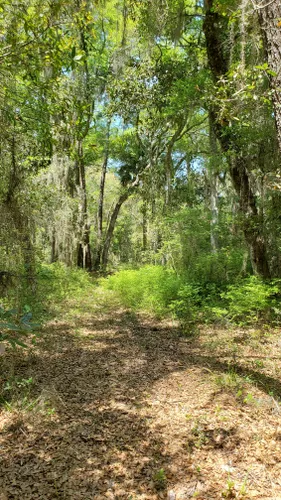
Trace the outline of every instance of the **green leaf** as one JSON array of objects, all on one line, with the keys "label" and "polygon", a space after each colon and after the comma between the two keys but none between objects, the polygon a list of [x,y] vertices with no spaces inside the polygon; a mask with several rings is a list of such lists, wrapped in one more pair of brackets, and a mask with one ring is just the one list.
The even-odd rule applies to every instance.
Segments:
[{"label": "green leaf", "polygon": [[84,56],[84,54],[80,54],[76,55],[73,59],[75,61],[80,61]]}]

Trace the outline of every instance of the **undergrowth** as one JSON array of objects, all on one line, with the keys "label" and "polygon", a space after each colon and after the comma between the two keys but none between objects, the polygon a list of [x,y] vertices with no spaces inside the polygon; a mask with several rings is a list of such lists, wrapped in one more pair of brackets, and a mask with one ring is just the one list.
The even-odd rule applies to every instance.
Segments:
[{"label": "undergrowth", "polygon": [[137,270],[123,270],[107,278],[100,279],[101,286],[108,290],[114,290],[120,298],[124,306],[137,310],[144,310],[160,316],[167,314],[170,306],[173,301],[177,299],[179,290],[181,285],[181,281],[174,271],[161,266],[145,266]]},{"label": "undergrowth", "polygon": [[32,283],[28,283],[25,279],[20,279],[14,288],[8,288],[4,294],[0,298],[0,355],[7,343],[13,346],[28,347],[29,341],[36,342],[36,335],[40,329],[42,322],[56,315],[63,308],[66,301],[75,298],[76,303],[83,300],[90,295],[92,297],[96,286],[94,281],[90,274],[80,269],[70,268],[60,263],[50,264],[51,265],[43,264],[37,270],[36,275]]},{"label": "undergrowth", "polygon": [[172,316],[178,319],[184,325],[188,325],[203,322],[222,321],[242,325],[249,325],[262,321],[279,323],[281,314],[280,293],[280,280],[266,283],[256,276],[250,276],[230,284],[209,284],[193,281],[184,275],[178,275],[174,270],[159,266],[145,266],[136,270],[123,270],[107,278],[100,279],[100,284],[104,289],[115,291],[123,305],[134,310],[146,311],[159,316]]},{"label": "undergrowth", "polygon": [[90,274],[81,269],[71,268],[61,263],[54,263],[52,264],[40,264],[36,270],[36,274],[32,283],[28,283],[25,279],[20,279],[12,288],[8,288],[6,292],[0,299],[0,301],[5,309],[13,308],[18,310],[20,314],[25,311],[32,311],[33,316],[37,319],[43,317],[57,307],[64,301],[73,297],[79,299],[88,292],[94,289],[95,283]]}]

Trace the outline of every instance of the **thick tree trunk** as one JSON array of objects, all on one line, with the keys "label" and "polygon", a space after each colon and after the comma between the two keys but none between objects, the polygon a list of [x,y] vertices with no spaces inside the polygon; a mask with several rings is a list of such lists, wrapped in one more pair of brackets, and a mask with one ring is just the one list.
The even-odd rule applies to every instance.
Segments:
[{"label": "thick tree trunk", "polygon": [[36,290],[36,284],[35,277],[36,273],[35,268],[35,256],[33,240],[34,238],[34,230],[30,223],[31,222],[27,214],[23,211],[19,205],[15,195],[17,190],[20,185],[20,180],[19,169],[16,158],[17,158],[17,147],[15,134],[13,134],[10,144],[11,164],[9,182],[5,202],[4,201],[5,207],[10,215],[17,233],[17,237],[20,242],[23,257],[24,271],[24,275],[28,286],[32,292]]},{"label": "thick tree trunk", "polygon": [[107,266],[108,262],[108,258],[110,246],[114,232],[115,227],[118,215],[123,204],[128,198],[130,196],[130,192],[129,190],[120,195],[120,196],[115,206],[111,216],[105,237],[103,246],[101,259],[102,269],[104,271],[106,271]]},{"label": "thick tree trunk", "polygon": [[[259,215],[254,194],[251,188],[249,176],[247,168],[247,160],[237,144],[229,123],[225,120],[223,124],[218,119],[220,110],[214,106],[210,111],[210,118],[213,123],[216,136],[219,141],[223,152],[227,154],[229,158],[230,174],[234,188],[238,197],[239,201],[240,210],[243,216],[243,228],[245,239],[249,247],[253,268],[255,272],[265,278],[270,277],[270,272],[267,257],[266,247],[263,235],[262,226]],[[229,65],[229,55],[226,51],[226,49],[227,19],[219,14],[213,9],[214,5],[214,0],[205,0],[205,18],[203,26],[206,40],[209,65],[213,75],[214,81],[216,82],[227,73]]]},{"label": "thick tree trunk", "polygon": [[8,202],[6,202],[5,207],[10,215],[14,226],[16,230],[16,236],[20,243],[23,259],[24,268],[24,272],[23,276],[25,279],[30,291],[35,293],[36,289],[36,275],[35,254],[33,241],[34,239],[33,228],[30,223],[31,221],[28,216],[28,215],[24,213],[18,205],[16,199],[12,199]]},{"label": "thick tree trunk", "polygon": [[247,169],[247,160],[237,148],[231,136],[227,135],[225,127],[216,123],[216,132],[219,139],[222,149],[224,153],[235,152],[229,161],[230,169],[230,174],[234,188],[238,197],[240,211],[243,217],[242,222],[242,226],[245,239],[249,247],[252,265],[254,272],[265,278],[270,278],[270,271],[267,256],[266,245],[263,233],[262,220],[258,211],[255,196],[251,187],[249,176]]},{"label": "thick tree trunk", "polygon": [[265,7],[259,6],[257,5],[260,24],[262,30],[269,68],[274,72],[274,76],[271,77],[271,87],[273,91],[274,114],[276,124],[279,149],[281,153],[281,70],[280,72],[281,64],[281,28],[280,24],[281,16],[281,4],[279,0],[263,2]]}]

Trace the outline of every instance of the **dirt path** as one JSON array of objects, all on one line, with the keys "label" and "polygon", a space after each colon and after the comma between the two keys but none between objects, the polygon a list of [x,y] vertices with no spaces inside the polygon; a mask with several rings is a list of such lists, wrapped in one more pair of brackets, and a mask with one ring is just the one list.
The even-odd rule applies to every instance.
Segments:
[{"label": "dirt path", "polygon": [[[231,350],[231,371],[220,331],[213,332],[212,341],[215,345],[210,344],[210,331],[202,331],[201,337],[190,341],[180,337],[172,325],[139,318],[120,310],[104,313],[100,310],[90,314],[53,322],[47,326],[43,339],[32,353],[8,354],[1,369],[3,382],[5,378],[5,366],[13,366],[14,373],[26,380],[31,376],[34,382],[26,395],[26,399],[3,411],[1,416],[0,461],[0,499],[48,500],[61,499],[74,500],[107,499],[164,499],[172,489],[179,499],[195,498],[207,500],[225,498],[281,499],[281,446],[280,409],[276,398],[269,395],[270,389],[279,390],[279,371],[274,378],[267,373],[270,368],[263,367],[258,373],[249,362],[249,348],[242,345],[243,333],[240,332],[241,349],[248,352],[247,362],[238,362]],[[238,376],[231,375],[234,364],[242,377],[249,377],[241,388]],[[226,376],[234,378],[234,389],[223,381]],[[233,332],[227,334],[228,341],[235,336]],[[254,373],[259,375],[253,384]],[[251,392],[247,392],[247,384],[251,386]]]}]

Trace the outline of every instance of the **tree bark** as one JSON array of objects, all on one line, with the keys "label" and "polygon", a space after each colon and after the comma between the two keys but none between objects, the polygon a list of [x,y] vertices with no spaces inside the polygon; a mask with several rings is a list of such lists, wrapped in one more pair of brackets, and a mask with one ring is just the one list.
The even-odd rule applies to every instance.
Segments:
[{"label": "tree bark", "polygon": [[51,263],[54,263],[58,261],[58,257],[56,236],[56,232],[55,228],[52,229],[51,244]]},{"label": "tree bark", "polygon": [[98,204],[97,233],[97,242],[96,257],[94,266],[95,270],[99,271],[101,264],[102,245],[103,233],[103,219],[104,201],[104,197],[105,183],[107,171],[109,155],[109,149],[110,127],[110,122],[109,120],[107,127],[106,145],[105,150],[105,154],[103,163],[101,171],[100,181],[99,198]]},{"label": "tree bark", "polygon": [[[80,42],[80,48],[84,54],[83,72],[80,73],[81,83],[81,93],[83,94],[84,108],[78,110],[80,125],[77,131],[77,161],[76,165],[77,181],[77,188],[80,196],[79,219],[79,237],[77,253],[77,266],[85,269],[90,270],[92,265],[90,242],[90,226],[88,220],[88,213],[85,168],[83,145],[83,140],[87,135],[90,128],[92,113],[93,97],[91,87],[91,78],[88,65],[88,61],[89,53],[87,39],[87,26],[83,19],[79,26]],[[77,0],[78,13],[82,7],[82,2]]]},{"label": "tree bark", "polygon": [[215,133],[215,129],[211,114],[209,112],[209,139],[210,143],[211,159],[209,167],[209,172],[210,202],[211,213],[210,236],[212,253],[217,253],[219,247],[218,240],[217,231],[219,215],[218,200],[218,174],[217,170],[218,152],[217,138]]},{"label": "tree bark", "polygon": [[172,181],[173,173],[173,165],[172,152],[174,144],[172,141],[168,146],[165,161],[165,167],[166,183],[165,204],[168,207],[171,203]]},{"label": "tree bark", "polygon": [[142,247],[143,252],[146,252],[147,248],[148,236],[148,226],[147,207],[147,201],[145,200],[143,201],[142,210],[142,234],[143,238]]},{"label": "tree bark", "polygon": [[130,192],[128,189],[127,191],[121,194],[117,202],[111,215],[108,227],[106,233],[103,246],[101,258],[102,270],[106,271],[107,266],[108,262],[108,258],[110,246],[114,232],[115,227],[118,215],[123,204],[128,198],[130,196]]},{"label": "tree bark", "polygon": [[88,222],[88,215],[86,185],[85,172],[84,157],[83,150],[82,141],[78,141],[78,146],[77,171],[79,179],[79,193],[80,197],[79,218],[79,238],[77,256],[77,263],[78,267],[89,270],[91,269],[91,260],[90,237],[90,226]]},{"label": "tree bark", "polygon": [[271,87],[273,91],[274,116],[276,125],[279,148],[281,153],[281,28],[280,24],[281,16],[281,4],[279,0],[268,2],[263,2],[266,7],[257,7],[259,20],[263,35],[265,48],[269,67],[274,73],[271,77]]},{"label": "tree bark", "polygon": [[[256,203],[255,197],[251,187],[247,166],[247,160],[236,141],[229,123],[226,118],[223,122],[219,120],[219,111],[218,107],[214,106],[210,110],[210,115],[211,119],[214,124],[214,131],[223,151],[227,156],[229,160],[230,174],[234,188],[238,197],[239,203],[240,211],[243,216],[243,230],[246,242],[249,246],[253,270],[258,274],[265,278],[270,278],[270,273],[265,242],[263,234],[263,230]],[[203,24],[203,28],[206,40],[208,60],[215,84],[226,74],[229,68],[229,55],[226,51],[225,47],[225,43],[227,32],[227,19],[214,10],[214,0],[205,0],[205,19]]]}]

